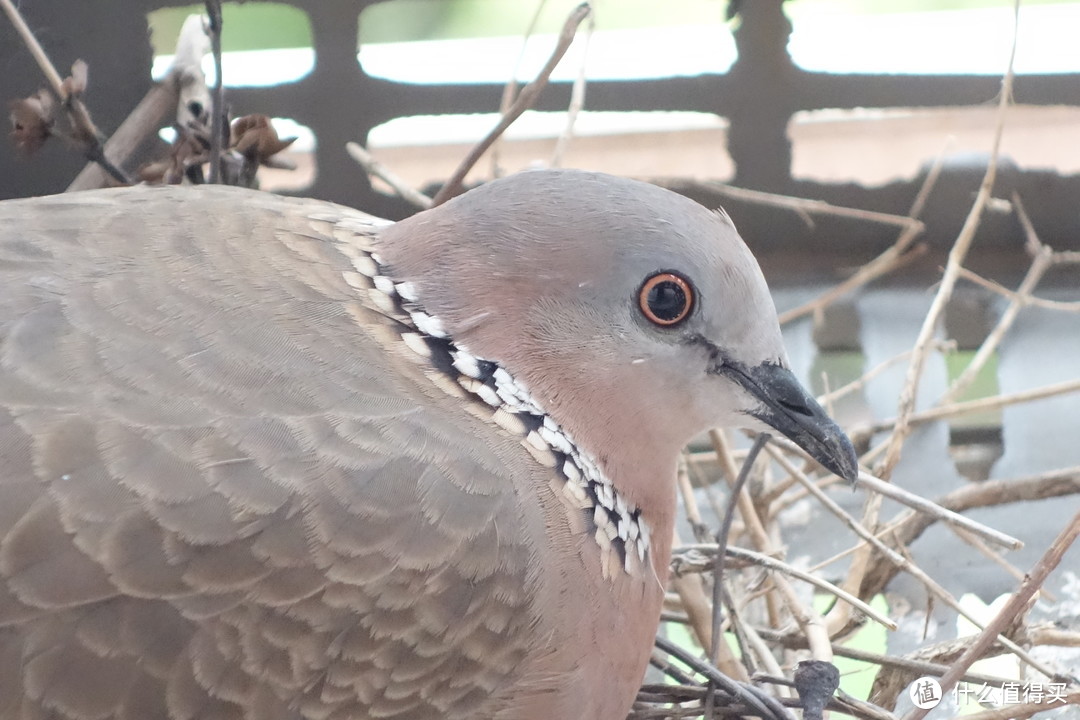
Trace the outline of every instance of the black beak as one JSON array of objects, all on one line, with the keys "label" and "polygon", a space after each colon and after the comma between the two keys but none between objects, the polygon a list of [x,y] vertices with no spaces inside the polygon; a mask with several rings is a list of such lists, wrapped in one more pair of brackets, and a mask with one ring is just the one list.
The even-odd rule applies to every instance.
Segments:
[{"label": "black beak", "polygon": [[810,396],[791,372],[777,364],[765,363],[748,369],[736,363],[726,362],[712,371],[726,376],[741,386],[750,394],[762,402],[763,407],[749,414],[775,429],[798,445],[827,469],[853,483],[858,476],[858,463],[856,454],[850,440],[819,404]]}]

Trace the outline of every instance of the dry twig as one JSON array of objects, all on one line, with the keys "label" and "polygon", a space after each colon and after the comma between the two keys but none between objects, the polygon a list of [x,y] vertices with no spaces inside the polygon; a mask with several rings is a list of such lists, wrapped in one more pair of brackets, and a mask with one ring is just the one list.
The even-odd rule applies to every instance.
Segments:
[{"label": "dry twig", "polygon": [[1019,3],[1015,3],[1012,45],[1007,69],[1003,79],[999,98],[997,122],[987,169],[971,209],[949,255],[941,283],[915,342],[914,351],[898,406],[898,419],[883,460],[875,473],[887,481],[899,459],[904,441],[911,429],[909,421],[914,408],[917,390],[933,337],[945,307],[954,290],[961,268],[973,241],[984,210],[989,201],[996,176],[1006,110],[1011,101],[1014,75],[1014,64],[1018,35]]},{"label": "dry twig", "polygon": [[[11,0],[0,0],[0,5],[47,80],[49,87],[64,107],[73,130],[72,140],[80,146],[87,159],[97,163],[120,184],[133,184],[127,174],[108,159],[104,152],[102,135],[93,122],[87,108],[80,98],[80,85],[85,85],[85,63],[82,64],[83,83],[68,83],[62,79],[38,41]],[[82,61],[77,61],[72,74],[77,74],[76,69]]]},{"label": "dry twig", "polygon": [[[153,86],[104,145],[103,151],[105,155],[117,158],[117,162],[122,164],[151,136],[156,132],[166,118],[175,111],[179,97],[178,86],[174,76],[170,74],[160,83]],[[107,181],[108,174],[100,163],[92,162],[86,165],[68,186],[66,192],[92,189],[102,187]]]},{"label": "dry twig", "polygon": [[[993,281],[985,278],[963,267],[960,272],[963,278],[983,287],[1023,306],[1037,307],[1045,309],[1080,314],[1080,302],[1068,302],[1051,300],[1030,295],[1023,295],[1008,289]],[[1056,265],[1062,253],[1060,251],[1050,254],[1051,265]]]},{"label": "dry twig", "polygon": [[[1065,381],[1037,388],[934,407],[926,410],[909,414],[907,418],[907,424],[912,427],[929,422],[972,413],[998,409],[1011,405],[1029,402],[1076,392],[1080,392],[1080,379]],[[857,436],[874,434],[899,425],[900,420],[896,418],[876,422],[868,428],[858,430],[853,434]]]},{"label": "dry twig", "polygon": [[[1080,494],[1080,466],[1025,477],[986,481],[976,484],[967,484],[935,500],[936,504],[953,512],[959,513],[973,509],[1034,500],[1043,500]],[[908,546],[937,521],[934,516],[913,511],[907,511],[896,521],[891,524],[887,533],[881,533],[890,547]],[[881,592],[895,574],[895,568],[880,562],[864,579],[859,595],[863,597]]]},{"label": "dry twig", "polygon": [[[787,471],[799,477],[807,488],[828,508],[847,523],[864,541],[866,548],[871,548],[884,555],[895,568],[903,570],[921,582],[931,595],[939,599],[973,624],[982,629],[983,624],[962,606],[953,595],[912,561],[884,543],[880,538],[866,530],[864,525],[856,522],[810,482],[781,456],[773,455]],[[830,634],[840,633],[845,630],[850,620],[848,611],[850,605],[838,604],[828,613]],[[1046,675],[1052,674],[1045,666],[1009,639],[999,635],[998,641],[1024,662]],[[877,592],[866,592],[864,588],[857,588],[862,596],[869,597]],[[899,544],[898,549],[903,550],[904,546]]]},{"label": "dry twig", "polygon": [[560,33],[556,47],[548,61],[535,79],[524,87],[513,104],[487,136],[476,145],[459,165],[433,200],[433,205],[438,206],[462,192],[465,177],[496,139],[523,113],[534,105],[540,94],[547,84],[551,74],[562,58],[574,39],[578,26],[592,12],[588,3],[581,3],[569,16]]},{"label": "dry twig", "polygon": [[[770,556],[734,546],[723,547],[723,554],[727,557],[742,560],[771,571],[781,572],[808,583],[845,601],[876,622],[891,630],[896,630],[897,626],[895,622],[875,610],[866,603],[831,583]],[[712,544],[682,545],[672,552],[672,568],[675,576],[704,572],[711,568],[720,554],[720,546]]]},{"label": "dry twig", "polygon": [[[1080,513],[1077,513],[1050,546],[1029,574],[1013,596],[940,680],[943,693],[951,690],[971,665],[982,656],[1005,626],[1014,621],[1017,615],[1025,610],[1029,602],[1058,564],[1065,553],[1080,534]],[[922,720],[929,710],[916,708],[905,716],[904,720]]]},{"label": "dry twig", "polygon": [[1080,690],[1064,694],[1060,699],[1048,699],[1041,702],[1010,704],[1003,707],[964,715],[964,720],[1024,720],[1038,713],[1057,709],[1070,705],[1075,706],[1080,704]]},{"label": "dry twig", "polygon": [[823,309],[845,295],[905,265],[925,253],[925,246],[910,247],[915,238],[924,230],[924,225],[917,220],[944,167],[945,148],[936,159],[916,196],[902,229],[894,244],[872,260],[861,267],[853,275],[816,298],[796,308],[784,312],[779,315],[779,320],[782,325]]},{"label": "dry twig", "polygon": [[347,142],[346,149],[351,158],[357,162],[371,176],[379,178],[385,182],[403,199],[422,210],[432,207],[432,199],[411,187],[395,174],[378,161],[361,145],[355,142]]},{"label": "dry twig", "polygon": [[940,520],[956,526],[1008,549],[1015,550],[1023,547],[1023,542],[1010,536],[950,510],[942,506],[891,483],[886,482],[864,472],[860,472],[856,482],[860,486],[906,505],[936,520]]},{"label": "dry twig", "polygon": [[[671,576],[671,587],[678,595],[689,622],[701,647],[708,647],[714,636],[713,625],[714,621],[713,610],[705,590],[701,577],[698,575],[673,572]],[[677,478],[687,516],[696,532],[701,530],[706,532],[694,497],[685,462],[680,462],[677,474]],[[719,669],[729,676],[741,681],[749,680],[744,667],[737,662],[727,643],[722,642],[713,646],[712,659]],[[673,548],[679,548],[683,545],[675,528],[673,542]]]},{"label": "dry twig", "polygon": [[[518,94],[518,84],[517,79],[529,42],[535,31],[548,0],[538,0],[531,19],[523,35],[521,45],[513,67],[501,96],[499,110],[500,115],[506,115]],[[502,134],[492,142],[490,155],[491,167],[491,177],[496,178],[502,177],[503,173],[500,161]]]},{"label": "dry twig", "polygon": [[222,73],[222,47],[221,43],[222,23],[222,13],[221,0],[205,0],[205,6],[209,20],[207,28],[210,39],[215,71],[215,82],[212,99],[210,122],[210,164],[209,183],[214,184],[220,182],[221,174],[221,156],[223,144],[228,132],[224,102],[224,89]]},{"label": "dry twig", "polygon": [[577,118],[584,106],[586,86],[586,72],[589,46],[596,26],[595,13],[591,13],[588,18],[582,40],[583,45],[582,58],[578,71],[571,89],[571,97],[567,112],[567,117],[565,126],[557,141],[550,163],[551,167],[559,167],[566,150],[573,135]]},{"label": "dry twig", "polygon": [[751,685],[736,682],[720,673],[710,664],[702,661],[675,644],[662,637],[656,637],[656,646],[670,656],[674,657],[708,679],[710,683],[726,692],[730,696],[743,702],[753,708],[763,718],[782,718],[786,720],[794,720],[793,716],[778,701]]},{"label": "dry twig", "polygon": [[713,578],[713,607],[712,630],[710,642],[711,654],[715,657],[719,651],[720,641],[720,614],[722,606],[722,599],[724,576],[724,562],[727,552],[737,499],[744,497],[743,489],[757,456],[768,441],[770,435],[764,434],[756,439],[731,489],[731,495],[719,528],[716,534],[717,551],[712,564]]}]

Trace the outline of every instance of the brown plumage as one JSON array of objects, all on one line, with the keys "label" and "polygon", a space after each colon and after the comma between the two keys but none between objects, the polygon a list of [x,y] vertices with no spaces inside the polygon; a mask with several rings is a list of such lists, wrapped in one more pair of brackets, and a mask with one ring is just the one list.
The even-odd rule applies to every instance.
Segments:
[{"label": "brown plumage", "polygon": [[[342,207],[220,187],[115,190],[0,203],[0,720],[309,719],[622,718],[642,677],[658,618],[674,513],[673,471],[676,453],[691,434],[716,423],[772,423],[844,475],[854,468],[847,441],[787,378],[774,312],[756,265],[726,219],[651,186],[590,173],[526,172],[394,226]],[[688,319],[674,329],[649,326],[636,295],[646,275],[672,269],[695,281],[696,302]],[[804,402],[805,419],[782,417],[775,393]]]}]

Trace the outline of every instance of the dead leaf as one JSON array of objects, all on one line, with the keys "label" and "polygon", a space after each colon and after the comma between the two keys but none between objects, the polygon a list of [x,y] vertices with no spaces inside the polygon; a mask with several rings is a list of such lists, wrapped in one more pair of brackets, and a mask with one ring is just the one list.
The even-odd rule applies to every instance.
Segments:
[{"label": "dead leaf", "polygon": [[173,158],[169,157],[164,159],[148,162],[138,169],[136,175],[140,181],[149,184],[161,184],[165,182],[166,177],[173,169],[175,164]]},{"label": "dead leaf", "polygon": [[264,115],[253,114],[237,118],[231,126],[231,141],[230,146],[246,157],[251,158],[261,164],[266,164],[272,156],[290,146],[298,138],[294,137],[280,139],[268,116]]},{"label": "dead leaf", "polygon": [[55,121],[55,102],[52,95],[46,89],[40,89],[37,93],[28,97],[9,102],[9,115],[12,126],[11,137],[18,149],[27,154],[32,154],[40,148],[52,133],[52,129]]},{"label": "dead leaf", "polygon": [[88,64],[84,61],[80,59],[74,62],[71,69],[71,75],[63,80],[62,84],[62,88],[66,98],[77,97],[81,96],[86,90],[88,83]]},{"label": "dead leaf", "polygon": [[168,156],[145,164],[137,170],[136,174],[142,182],[149,184],[182,184],[185,180],[197,184],[202,182],[202,167],[209,159],[207,144],[200,135],[185,128],[178,128],[178,134],[170,148]]}]

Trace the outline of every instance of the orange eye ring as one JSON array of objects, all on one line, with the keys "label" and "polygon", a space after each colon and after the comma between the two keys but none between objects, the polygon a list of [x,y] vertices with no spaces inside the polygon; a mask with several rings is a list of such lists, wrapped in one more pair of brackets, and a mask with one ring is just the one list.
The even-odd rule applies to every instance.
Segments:
[{"label": "orange eye ring", "polygon": [[695,296],[694,289],[688,280],[675,273],[665,271],[649,276],[643,283],[638,294],[639,307],[644,316],[653,324],[663,327],[671,327],[683,321],[693,309]]}]

